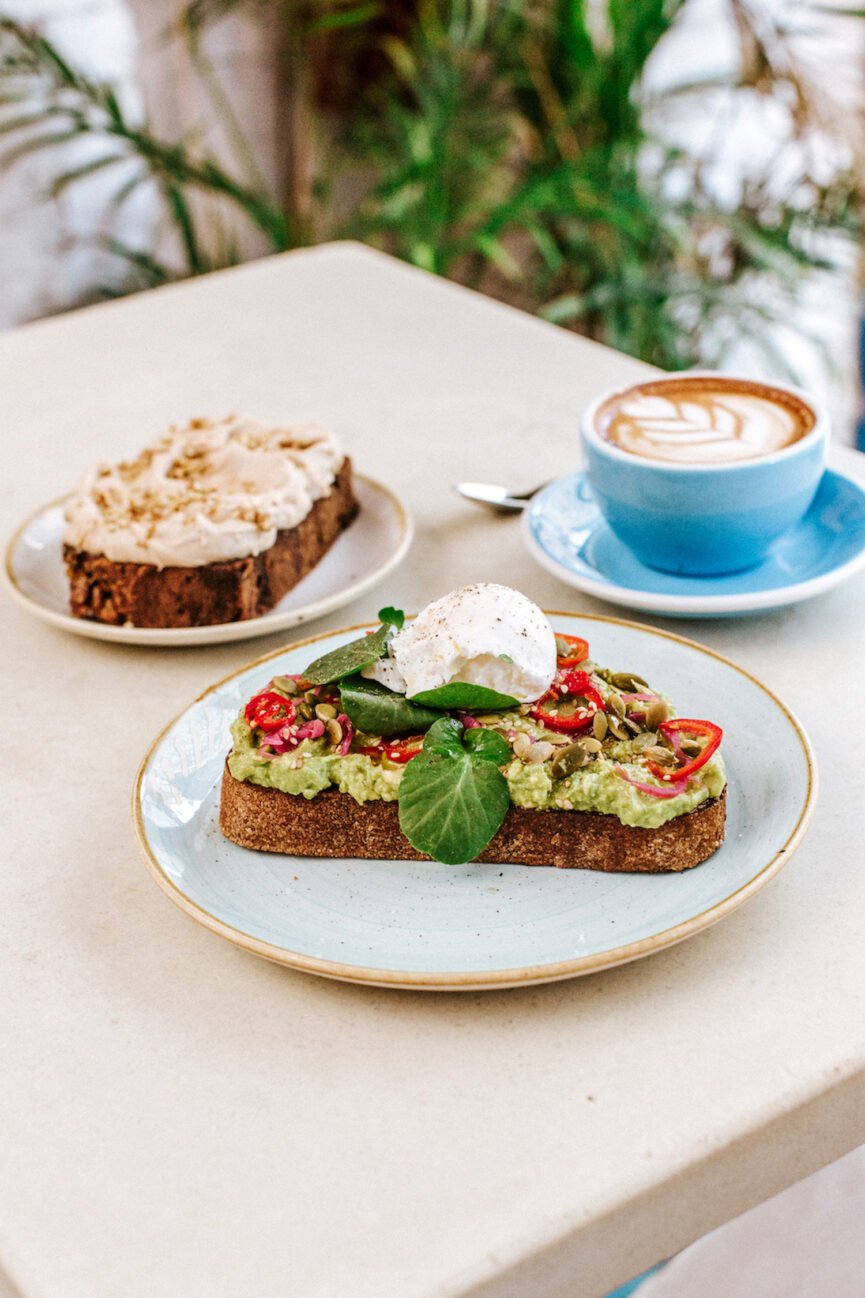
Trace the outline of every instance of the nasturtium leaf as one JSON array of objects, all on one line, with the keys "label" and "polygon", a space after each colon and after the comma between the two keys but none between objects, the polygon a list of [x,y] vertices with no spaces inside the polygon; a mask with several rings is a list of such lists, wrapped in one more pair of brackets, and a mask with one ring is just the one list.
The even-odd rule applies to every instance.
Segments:
[{"label": "nasturtium leaf", "polygon": [[317,685],[329,683],[356,673],[385,655],[389,639],[401,625],[402,613],[398,610],[388,608],[381,611],[382,623],[376,631],[362,636],[316,659],[306,668],[304,675],[311,683]]},{"label": "nasturtium leaf", "polygon": [[462,754],[464,728],[463,723],[455,718],[440,716],[428,733],[424,742],[424,752],[446,756]]},{"label": "nasturtium leaf", "polygon": [[427,706],[443,709],[452,709],[489,711],[513,708],[518,706],[518,700],[512,697],[479,685],[459,682],[453,682],[412,696],[411,701]]},{"label": "nasturtium leaf", "polygon": [[463,741],[466,747],[472,755],[493,762],[496,766],[501,766],[510,761],[512,754],[510,746],[505,738],[497,732],[478,726],[466,730],[463,737]]},{"label": "nasturtium leaf", "polygon": [[408,733],[422,733],[441,717],[442,713],[410,703],[403,695],[393,692],[377,682],[358,676],[352,676],[340,681],[340,693],[343,710],[357,729],[367,734],[386,736]]},{"label": "nasturtium leaf", "polygon": [[479,728],[465,731],[457,720],[442,717],[427,732],[422,752],[406,765],[399,791],[399,817],[401,830],[416,849],[444,863],[459,864],[475,859],[485,848],[502,824],[510,804],[508,784],[498,768],[511,752],[503,738],[485,730],[486,740],[470,737],[479,734]]},{"label": "nasturtium leaf", "polygon": [[405,619],[404,611],[388,606],[378,612],[379,621],[384,625],[389,625],[393,627],[398,631],[402,629]]}]

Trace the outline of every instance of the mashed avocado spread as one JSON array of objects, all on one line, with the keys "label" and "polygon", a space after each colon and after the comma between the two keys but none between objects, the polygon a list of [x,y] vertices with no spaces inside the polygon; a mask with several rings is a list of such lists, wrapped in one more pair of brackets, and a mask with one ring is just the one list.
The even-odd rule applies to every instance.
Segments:
[{"label": "mashed avocado spread", "polygon": [[[553,755],[543,762],[525,762],[515,755],[502,768],[512,803],[524,808],[587,811],[613,814],[625,825],[655,828],[722,794],[725,783],[723,760],[718,752],[700,768],[676,796],[661,798],[643,792],[618,774],[616,767],[636,781],[648,779],[638,743],[631,740],[610,743],[588,764],[558,779],[553,774]],[[293,751],[274,756],[263,755],[255,743],[254,734],[242,711],[232,726],[233,748],[227,763],[234,778],[311,799],[331,785],[361,803],[373,800],[396,800],[405,765],[351,751],[341,757],[325,739],[304,739]],[[550,737],[541,725],[518,710],[495,716],[495,728],[503,734],[526,733],[531,741],[542,742]],[[355,747],[371,743],[370,737],[356,734]],[[491,725],[492,718],[481,723]]]}]

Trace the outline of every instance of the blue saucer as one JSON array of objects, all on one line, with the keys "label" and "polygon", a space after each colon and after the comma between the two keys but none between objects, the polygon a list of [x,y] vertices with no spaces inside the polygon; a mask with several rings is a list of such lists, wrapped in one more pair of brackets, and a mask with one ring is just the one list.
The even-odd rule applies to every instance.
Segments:
[{"label": "blue saucer", "polygon": [[697,577],[666,574],[647,567],[613,534],[601,515],[584,473],[578,472],[558,480],[537,494],[523,514],[523,534],[529,551],[540,564],[569,585],[609,602],[675,617],[708,617],[731,616],[787,606],[828,590],[865,566],[865,491],[855,481],[833,470],[826,470],[811,507],[799,523],[776,542],[763,564],[746,572],[717,577]]}]

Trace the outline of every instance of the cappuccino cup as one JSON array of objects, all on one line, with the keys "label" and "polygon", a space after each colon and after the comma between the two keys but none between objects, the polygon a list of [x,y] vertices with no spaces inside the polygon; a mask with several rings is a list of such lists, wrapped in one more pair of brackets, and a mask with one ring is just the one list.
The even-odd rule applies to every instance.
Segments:
[{"label": "cappuccino cup", "polygon": [[733,573],[759,565],[774,542],[803,517],[815,495],[824,469],[828,429],[827,416],[815,400],[796,388],[706,371],[688,371],[648,379],[602,395],[582,414],[581,435],[587,477],[599,507],[613,532],[648,566],[670,573],[711,576]]}]

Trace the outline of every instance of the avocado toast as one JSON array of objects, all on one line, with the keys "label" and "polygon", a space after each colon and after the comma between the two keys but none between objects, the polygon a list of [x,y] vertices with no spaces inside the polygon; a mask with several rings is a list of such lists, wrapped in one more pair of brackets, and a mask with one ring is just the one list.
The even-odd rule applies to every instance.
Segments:
[{"label": "avocado toast", "polygon": [[[233,745],[223,777],[220,819],[223,834],[244,847],[304,856],[439,860],[450,863],[472,860],[633,872],[683,871],[706,859],[724,840],[725,774],[718,748],[722,731],[710,721],[676,717],[668,699],[632,671],[611,670],[592,661],[586,640],[558,635],[516,606],[498,618],[513,621],[515,646],[534,636],[535,657],[499,652],[492,689],[489,660],[502,635],[479,648],[475,626],[458,664],[435,668],[442,683],[418,691],[409,670],[421,644],[425,664],[442,662],[441,637],[450,645],[460,638],[454,613],[431,623],[439,640],[422,639],[424,613],[404,631],[401,613],[383,609],[378,629],[310,664],[302,675],[273,677],[247,702],[232,726]],[[409,673],[410,695],[382,682],[406,685],[399,668]],[[508,588],[476,587],[464,591],[500,591]]]}]

